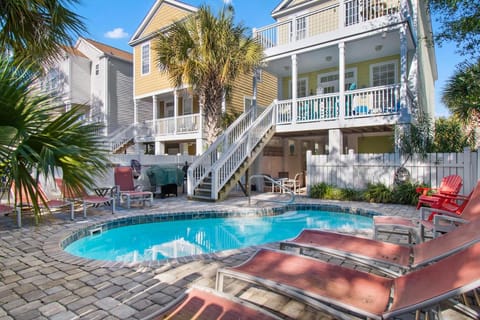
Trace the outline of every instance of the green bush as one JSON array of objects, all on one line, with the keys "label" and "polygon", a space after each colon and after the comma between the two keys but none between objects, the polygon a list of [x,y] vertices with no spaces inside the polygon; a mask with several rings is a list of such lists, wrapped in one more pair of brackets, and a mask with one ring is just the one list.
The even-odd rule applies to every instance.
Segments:
[{"label": "green bush", "polygon": [[312,186],[310,190],[310,195],[309,195],[311,198],[324,199],[327,191],[328,186],[327,184],[322,182],[322,183],[317,184]]},{"label": "green bush", "polygon": [[368,184],[367,189],[364,193],[365,200],[370,202],[383,203],[388,203],[392,202],[392,191],[386,186],[382,183],[378,183],[374,184]]},{"label": "green bush", "polygon": [[410,205],[416,205],[418,201],[419,195],[415,190],[419,187],[425,187],[425,185],[408,182],[399,185],[394,188],[392,195],[392,200],[394,203]]},{"label": "green bush", "polygon": [[365,201],[364,194],[364,192],[362,191],[350,188],[344,188],[346,189],[341,189],[341,193],[342,199],[340,200],[359,201]]}]

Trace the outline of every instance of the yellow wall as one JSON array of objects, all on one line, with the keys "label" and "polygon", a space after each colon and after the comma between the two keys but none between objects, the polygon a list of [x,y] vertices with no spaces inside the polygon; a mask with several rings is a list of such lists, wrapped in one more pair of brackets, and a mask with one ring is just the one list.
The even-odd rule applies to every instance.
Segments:
[{"label": "yellow wall", "polygon": [[[399,82],[400,72],[399,67],[399,55],[394,55],[373,60],[364,61],[359,63],[351,64],[346,64],[346,70],[354,68],[357,68],[357,89],[370,87],[370,65],[386,61],[390,61],[397,60],[397,82]],[[328,69],[317,70],[307,73],[299,74],[297,79],[304,78],[308,78],[308,82],[309,88],[308,93],[315,95],[316,94],[317,82],[317,75],[327,73],[338,71],[338,68],[326,68]],[[289,99],[288,95],[289,89],[288,87],[291,77],[284,77],[282,80],[282,85],[283,97],[280,99]]]},{"label": "yellow wall", "polygon": [[150,34],[159,30],[185,17],[192,13],[173,6],[167,3],[161,3],[160,7],[145,29],[141,34],[140,38]]},{"label": "yellow wall", "polygon": [[367,137],[358,137],[358,153],[390,153],[394,152],[394,140],[393,136],[371,136]]},{"label": "yellow wall", "polygon": [[[227,106],[227,111],[233,111],[241,114],[244,110],[244,97],[246,96],[251,97],[253,93],[253,74],[248,75],[240,75],[238,79],[235,82],[231,95],[231,100]],[[277,79],[272,75],[262,70],[262,81],[257,83],[257,105],[264,106],[270,105],[277,96]]]},{"label": "yellow wall", "polygon": [[134,77],[135,85],[135,89],[134,96],[144,95],[150,93],[164,89],[173,88],[168,77],[165,73],[161,72],[160,71],[155,62],[155,54],[152,48],[152,42],[150,42],[150,56],[151,60],[150,65],[150,73],[143,75],[141,73],[141,43],[134,47],[134,62],[135,66],[134,68],[135,72]]}]

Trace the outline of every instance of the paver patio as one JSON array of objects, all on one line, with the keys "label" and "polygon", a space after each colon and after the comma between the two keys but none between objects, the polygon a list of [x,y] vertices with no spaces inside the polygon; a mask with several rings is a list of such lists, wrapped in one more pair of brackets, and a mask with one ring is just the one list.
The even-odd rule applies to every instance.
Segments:
[{"label": "paver patio", "polygon": [[[143,319],[150,316],[193,284],[214,288],[216,272],[219,267],[236,265],[246,260],[257,248],[231,250],[198,258],[181,258],[163,263],[123,264],[81,259],[63,253],[57,241],[59,234],[83,228],[92,223],[112,219],[110,208],[90,208],[86,220],[82,217],[81,208],[77,208],[76,221],[68,221],[68,213],[60,213],[46,216],[39,226],[34,226],[32,217],[25,216],[23,229],[15,227],[15,216],[0,216],[0,319]],[[226,282],[226,291],[279,312],[286,318],[299,319],[330,319],[331,317],[291,299],[234,281]],[[228,200],[218,203],[190,201],[180,194],[178,198],[155,199],[153,207],[125,209],[120,208],[114,217],[195,210],[225,209],[230,210],[248,207],[248,198],[232,195]],[[301,197],[297,197],[296,203],[326,203],[369,210],[384,214],[396,214],[408,217],[417,216],[414,206],[385,205],[355,202],[328,202]],[[269,207],[282,205],[274,202],[256,202],[282,196],[273,194],[257,194],[252,199],[252,207]],[[406,237],[384,234],[381,239],[406,242]],[[278,248],[278,244],[268,244],[269,247]],[[330,262],[343,263],[337,259]]]}]

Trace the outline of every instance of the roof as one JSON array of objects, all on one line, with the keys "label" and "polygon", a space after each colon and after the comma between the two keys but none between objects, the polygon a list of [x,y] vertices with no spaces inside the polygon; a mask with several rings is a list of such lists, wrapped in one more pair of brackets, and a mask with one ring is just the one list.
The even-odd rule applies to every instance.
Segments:
[{"label": "roof", "polygon": [[75,56],[86,58],[88,58],[85,55],[76,48],[67,46],[64,47],[65,52],[66,52]]},{"label": "roof", "polygon": [[150,22],[155,15],[161,4],[166,3],[192,13],[198,11],[198,8],[176,0],[156,0],[155,2],[134,33],[129,42],[130,46],[138,39]]},{"label": "roof", "polygon": [[273,18],[277,17],[280,15],[286,14],[288,12],[292,10],[299,10],[307,7],[314,3],[319,2],[316,0],[283,0],[280,4],[275,7],[271,14]]},{"label": "roof", "polygon": [[83,38],[83,39],[102,52],[106,55],[107,55],[111,57],[115,57],[126,61],[133,62],[133,56],[132,54],[128,52],[108,45],[95,41],[91,39]]}]

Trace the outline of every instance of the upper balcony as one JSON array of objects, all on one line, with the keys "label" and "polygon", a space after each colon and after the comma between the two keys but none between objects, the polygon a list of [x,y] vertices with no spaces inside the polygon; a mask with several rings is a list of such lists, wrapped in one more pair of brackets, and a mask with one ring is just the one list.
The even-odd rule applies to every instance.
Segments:
[{"label": "upper balcony", "polygon": [[323,7],[315,9],[307,13],[282,20],[274,24],[254,30],[254,35],[260,42],[264,48],[267,57],[281,52],[287,48],[297,47],[299,48],[321,43],[347,36],[391,25],[401,21],[402,17],[401,12],[404,11],[411,12],[410,0],[339,0]]},{"label": "upper balcony", "polygon": [[156,137],[162,136],[165,140],[183,140],[197,138],[201,132],[200,128],[201,124],[200,113],[185,115],[174,117],[167,117],[154,120],[148,120],[138,126],[137,136],[137,140],[144,142],[154,141]]}]

